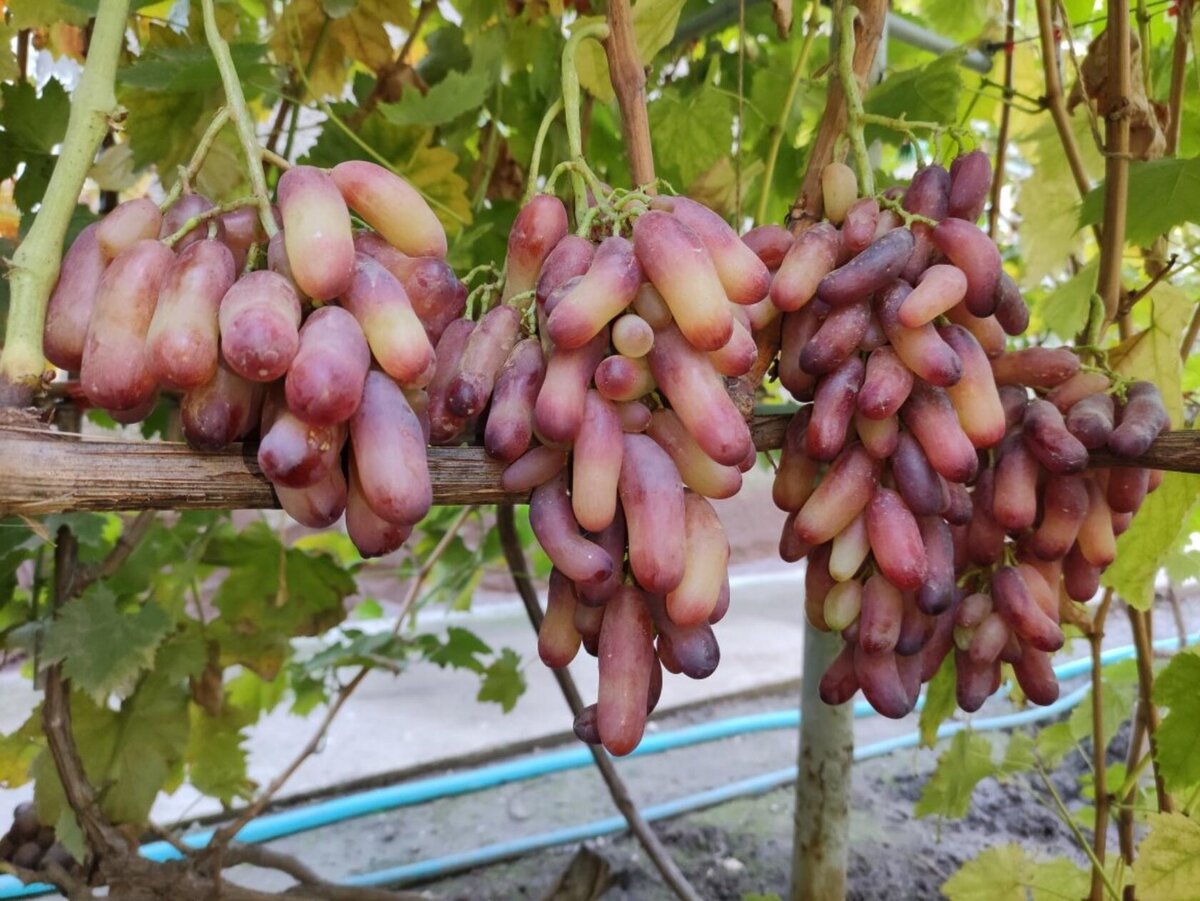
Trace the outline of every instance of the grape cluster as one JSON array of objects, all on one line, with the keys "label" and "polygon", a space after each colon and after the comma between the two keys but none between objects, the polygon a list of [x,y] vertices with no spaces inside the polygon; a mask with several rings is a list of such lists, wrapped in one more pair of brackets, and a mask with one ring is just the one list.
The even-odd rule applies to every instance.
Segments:
[{"label": "grape cluster", "polygon": [[0,839],[0,861],[10,863],[16,867],[33,871],[44,870],[51,864],[56,864],[68,872],[78,872],[79,865],[61,843],[57,842],[53,827],[42,825],[38,820],[33,804],[25,801],[14,808],[12,825]]},{"label": "grape cluster", "polygon": [[[222,212],[200,194],[185,193],[163,210],[147,197],[122,203],[102,220],[84,229],[66,254],[48,308],[44,336],[45,356],[58,367],[78,372],[85,399],[125,424],[143,419],[154,407],[161,388],[181,393],[182,432],[195,448],[214,451],[259,430],[258,462],[290,516],[312,528],[331,526],[345,511],[347,532],[365,557],[397,550],[432,504],[432,491],[426,462],[428,386],[435,373],[435,344],[465,310],[466,288],[445,262],[446,234],[424,199],[405,180],[370,162],[349,161],[328,171],[301,165],[284,172],[277,187],[276,233],[267,243],[255,207]],[[370,228],[352,230],[351,208]]]},{"label": "grape cluster", "polygon": [[1027,698],[1045,705],[1056,699],[1058,688],[1048,656],[1064,644],[1060,619],[1078,615],[1059,595],[1086,602],[1098,589],[1100,570],[1114,559],[1114,536],[1123,529],[1154,482],[1149,471],[1131,468],[1087,471],[1089,449],[1106,446],[1119,456],[1138,457],[1168,423],[1161,397],[1150,383],[1114,383],[1099,371],[1081,370],[1079,358],[1067,348],[1006,349],[1006,335],[1020,335],[1028,324],[1029,312],[991,239],[975,225],[991,186],[989,159],[979,151],[957,157],[949,171],[935,164],[919,169],[907,189],[859,199],[854,173],[835,163],[821,173],[827,219],[806,230],[789,249],[773,279],[770,297],[783,314],[778,374],[783,387],[805,404],[789,424],[774,484],[774,501],[788,514],[779,549],[786,561],[807,556],[806,615],[815,628],[839,632],[846,643],[819,685],[824,701],[840,705],[861,690],[869,703],[884,716],[901,717],[914,707],[919,691],[954,650],[959,707],[974,711],[1000,686],[1002,661],[1010,664]]},{"label": "grape cluster", "polygon": [[768,268],[718,215],[687,198],[646,198],[606,237],[569,234],[567,212],[558,199],[541,194],[521,209],[510,235],[501,301],[474,324],[462,323],[443,335],[430,397],[433,442],[455,442],[486,409],[482,440],[489,454],[507,464],[501,484],[509,491],[532,491],[529,523],[552,563],[546,616],[539,635],[539,655],[551,668],[569,665],[581,646],[599,659],[599,699],[576,719],[575,733],[620,755],[636,748],[661,689],[662,669],[704,679],[716,669],[720,652],[711,626],[727,611],[729,543],[709,499],[735,495],[756,456],[748,427],[729,396],[724,378],[747,374],[758,358],[753,314],[768,301]]}]

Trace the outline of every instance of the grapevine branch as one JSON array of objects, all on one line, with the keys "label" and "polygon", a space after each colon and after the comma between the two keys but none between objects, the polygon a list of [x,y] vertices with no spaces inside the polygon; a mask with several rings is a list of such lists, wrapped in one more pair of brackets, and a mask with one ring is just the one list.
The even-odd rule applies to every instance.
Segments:
[{"label": "grapevine branch", "polygon": [[1094,789],[1095,799],[1094,809],[1091,901],[1101,901],[1105,888],[1105,863],[1110,801],[1107,785],[1107,763],[1104,725],[1102,648],[1104,636],[1104,626],[1113,601],[1113,592],[1110,587],[1106,592],[1093,618],[1089,638],[1092,663],[1091,671],[1092,745]]},{"label": "grapevine branch", "polygon": [[42,336],[46,306],[58,274],[63,243],[85,177],[118,109],[114,87],[118,57],[123,44],[129,0],[100,0],[85,64],[71,104],[67,128],[55,167],[30,231],[15,252],[9,274],[11,296],[5,343],[0,358],[0,405],[27,406],[41,383],[43,369]]},{"label": "grapevine branch", "polygon": [[[1176,35],[1173,43],[1172,64],[1169,97],[1169,117],[1165,152],[1167,156],[1174,156],[1178,150],[1182,122],[1184,90],[1187,72],[1187,64],[1189,45],[1192,36],[1193,0],[1179,0],[1177,6]],[[1150,56],[1148,46],[1142,46],[1142,60],[1149,60]]]},{"label": "grapevine branch", "polygon": [[1131,41],[1128,4],[1121,2],[1109,2],[1107,19],[1108,69],[1105,94],[1101,101],[1106,114],[1105,143],[1106,151],[1104,193],[1104,219],[1102,231],[1097,291],[1104,304],[1106,321],[1117,319],[1120,300],[1122,254],[1125,243],[1128,189],[1131,93],[1130,48]]},{"label": "grapevine branch", "polygon": [[1036,5],[1046,92],[1044,100],[1057,130],[1074,181],[1081,196],[1086,195],[1090,189],[1090,184],[1065,104],[1065,99],[1058,67],[1058,58],[1052,14],[1051,0],[1036,0]]},{"label": "grapevine branch", "polygon": [[[601,748],[589,745],[589,749],[614,803],[625,819],[631,831],[665,881],[682,901],[700,901],[700,897],[681,872],[668,851],[638,810],[624,781],[617,772],[611,760]],[[529,569],[516,527],[511,505],[497,505],[497,524],[502,548],[509,570],[535,633],[540,629],[543,615],[536,592],[529,575]],[[557,668],[553,673],[572,714],[578,716],[585,706],[568,668]]]},{"label": "grapevine branch", "polygon": [[995,241],[999,222],[1001,194],[1005,173],[1011,113],[1011,96],[1014,74],[1014,55],[1012,50],[1015,34],[1016,0],[1007,0],[1005,19],[1003,94],[997,140],[996,153],[988,213],[988,234]]},{"label": "grapevine branch", "polygon": [[1170,812],[1174,810],[1173,798],[1167,793],[1158,762],[1157,732],[1160,722],[1160,717],[1152,698],[1152,690],[1154,679],[1153,668],[1153,649],[1149,631],[1150,615],[1144,611],[1136,611],[1130,606],[1129,613],[1135,643],[1139,692],[1139,712],[1144,718],[1146,733],[1149,739],[1151,760],[1153,767],[1157,803],[1160,812]]},{"label": "grapevine branch", "polygon": [[619,104],[626,152],[629,161],[632,183],[648,190],[652,188],[655,176],[645,91],[646,76],[636,43],[629,0],[610,0],[607,15],[609,34],[605,44],[611,82]]}]

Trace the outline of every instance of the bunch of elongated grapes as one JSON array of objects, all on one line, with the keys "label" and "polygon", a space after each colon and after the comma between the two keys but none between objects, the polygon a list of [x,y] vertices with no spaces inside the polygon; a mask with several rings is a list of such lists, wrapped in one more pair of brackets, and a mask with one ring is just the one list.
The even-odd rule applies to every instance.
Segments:
[{"label": "bunch of elongated grapes", "polygon": [[[717,214],[685,198],[662,198],[640,208],[629,232],[594,241],[571,234],[562,202],[543,194],[522,208],[510,236],[502,300],[475,324],[456,324],[443,335],[430,397],[433,442],[455,441],[489,402],[482,440],[489,454],[507,463],[502,485],[513,492],[532,490],[530,521],[535,535],[554,565],[538,651],[549,667],[566,667],[582,645],[599,659],[599,699],[575,721],[576,735],[620,755],[636,747],[661,687],[661,666],[697,679],[710,675],[720,659],[712,627],[728,606],[728,539],[708,498],[732,497],[755,456],[749,429],[728,395],[723,377],[746,374],[757,360],[752,313],[767,304],[768,268]],[[522,308],[542,336],[522,338]]]},{"label": "bunch of elongated grapes", "polygon": [[[352,160],[327,171],[301,165],[284,173],[278,184],[277,232],[267,244],[255,207],[221,213],[199,194],[183,194],[164,211],[148,198],[127,201],[81,233],[67,253],[48,308],[43,347],[50,362],[78,373],[85,399],[122,422],[139,421],[154,407],[160,388],[182,393],[181,416],[185,438],[198,449],[217,449],[259,430],[258,461],[288,513],[306,526],[328,527],[345,513],[348,533],[364,556],[376,556],[397,549],[432,504],[426,457],[426,388],[435,370],[434,344],[463,311],[467,291],[445,262],[446,236],[429,206],[405,180],[374,164]],[[350,207],[372,228],[352,233]],[[351,447],[344,470],[343,445]]]},{"label": "bunch of elongated grapes", "polygon": [[1006,352],[1006,336],[1024,332],[1028,311],[990,238],[975,225],[988,193],[991,172],[986,156],[976,151],[957,158],[949,171],[935,165],[919,169],[907,190],[859,200],[853,172],[836,163],[822,173],[827,218],[798,237],[772,279],[771,298],[784,313],[778,374],[784,386],[806,404],[789,425],[774,486],[775,503],[789,514],[779,546],[785,560],[807,556],[806,613],[814,627],[839,632],[846,643],[819,686],[827,703],[845,703],[859,690],[885,716],[903,717],[953,649],[959,707],[973,712],[1001,685],[1001,663],[1009,663],[1027,698],[1050,704],[1059,694],[1049,655],[1064,644],[1060,619],[1079,615],[1059,593],[1080,602],[1090,599],[1098,589],[1100,571],[1114,559],[1114,540],[1155,483],[1146,469],[1087,470],[1089,449],[1105,447],[1117,455],[1136,458],[1168,424],[1161,397],[1150,383],[1112,385],[1106,376],[1082,369],[1071,349],[1031,347]]}]

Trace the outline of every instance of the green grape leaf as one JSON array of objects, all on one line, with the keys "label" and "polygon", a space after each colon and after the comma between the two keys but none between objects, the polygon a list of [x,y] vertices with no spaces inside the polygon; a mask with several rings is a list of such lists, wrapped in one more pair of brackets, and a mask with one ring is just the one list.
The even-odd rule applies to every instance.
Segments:
[{"label": "green grape leaf", "polygon": [[83,596],[65,605],[60,614],[47,628],[44,635],[44,659],[46,663],[63,662],[63,674],[98,704],[102,704],[111,693],[124,697],[133,689],[140,674],[153,666],[155,653],[171,626],[171,619],[155,602],[146,603],[133,612],[125,611],[107,586],[99,583],[91,586]]},{"label": "green grape leaf", "polygon": [[989,739],[981,734],[965,729],[953,735],[948,749],[939,756],[936,769],[925,786],[914,810],[916,816],[940,815],[960,819],[968,812],[973,791],[981,780],[996,775],[997,770],[992,758],[993,746]]},{"label": "green grape leaf", "polygon": [[17,183],[14,198],[22,211],[27,211],[41,200],[53,170],[56,157],[51,151],[65,136],[70,104],[66,90],[58,80],[50,79],[39,95],[31,82],[0,85],[0,98],[3,104],[0,117],[0,179],[12,177],[22,162],[25,167]]},{"label": "green grape leaf", "polygon": [[936,744],[939,727],[954,713],[957,706],[956,697],[956,671],[953,654],[947,654],[935,675],[930,681],[925,692],[924,704],[919,716],[919,726],[921,745],[925,747],[932,747]]},{"label": "green grape leaf", "polygon": [[447,629],[445,642],[430,634],[418,636],[417,642],[423,653],[430,662],[442,667],[465,669],[481,674],[486,672],[487,666],[479,659],[480,655],[492,654],[492,649],[473,632],[459,627],[452,626]]},{"label": "green grape leaf", "polygon": [[1096,289],[1098,270],[1098,256],[1085,264],[1074,276],[1053,288],[1048,294],[1033,305],[1030,332],[1047,331],[1066,342],[1072,341],[1087,323],[1092,296]]},{"label": "green grape leaf", "polygon": [[224,806],[238,799],[250,799],[256,784],[247,775],[247,750],[242,746],[246,738],[243,731],[249,719],[234,710],[225,710],[218,716],[211,716],[195,703],[189,705],[190,728],[188,743],[185,752],[189,780],[196,789],[221,801]]},{"label": "green grape leaf", "polygon": [[19,728],[10,734],[0,734],[0,785],[10,790],[27,783],[32,775],[32,767],[44,744],[41,733],[40,708],[39,706]]},{"label": "green grape leaf", "polygon": [[1064,759],[1066,755],[1078,747],[1069,722],[1058,722],[1039,730],[1035,740],[1037,754],[1047,767],[1055,768]]},{"label": "green grape leaf", "polygon": [[1088,895],[1091,879],[1090,871],[1066,858],[1057,857],[1050,860],[1036,863],[1030,872],[1028,886],[1031,892],[1033,901],[1066,901],[1070,899],[1083,898]]},{"label": "green grape leaf", "polygon": [[1132,606],[1140,610],[1148,610],[1154,599],[1154,581],[1165,560],[1188,536],[1186,525],[1200,500],[1194,475],[1168,472],[1157,490],[1148,496],[1128,530],[1117,539],[1117,560],[1102,574],[1102,584],[1111,588]]},{"label": "green grape leaf", "polygon": [[1186,330],[1194,309],[1194,301],[1178,287],[1162,282],[1153,289],[1149,297],[1149,304],[1142,303],[1139,307],[1148,306],[1150,311],[1150,323],[1145,329],[1131,336],[1109,352],[1109,363],[1118,373],[1127,377],[1151,381],[1159,387],[1173,426],[1177,429],[1185,422],[1181,388],[1183,373],[1183,365],[1179,351],[1180,338]]},{"label": "green grape leaf", "polygon": [[[959,53],[951,53],[939,57],[927,64],[895,73],[868,91],[864,99],[864,109],[869,113],[885,116],[951,124],[956,119],[959,100],[963,85]],[[865,132],[868,142],[879,138],[895,142],[908,139],[902,134],[879,126],[869,126]]]},{"label": "green grape leaf", "polygon": [[666,89],[649,107],[650,126],[655,138],[656,160],[665,177],[679,185],[689,185],[729,151],[734,113],[731,97],[707,84],[688,93]]},{"label": "green grape leaf", "polygon": [[1153,697],[1155,704],[1169,709],[1158,730],[1156,759],[1168,791],[1179,791],[1200,783],[1200,656],[1190,652],[1176,654],[1154,680]]},{"label": "green grape leaf", "polygon": [[1010,735],[1006,749],[997,771],[999,777],[1005,778],[1032,770],[1037,764],[1035,739],[1023,732],[1015,732]]},{"label": "green grape leaf", "polygon": [[[131,65],[118,71],[117,83],[152,92],[171,93],[195,93],[221,87],[220,72],[209,48],[203,44],[184,44],[176,46],[156,46],[148,50]],[[264,61],[265,48],[258,44],[232,43],[230,49],[232,58],[241,80],[253,84],[269,77],[269,68]]]},{"label": "green grape leaf", "polygon": [[[1146,246],[1179,224],[1200,222],[1200,156],[1187,159],[1167,158],[1146,162],[1136,161],[1130,162],[1129,175],[1126,239],[1129,243]],[[1104,186],[1100,185],[1088,193],[1081,205],[1078,218],[1080,227],[1100,223],[1104,215]]]},{"label": "green grape leaf", "polygon": [[1028,901],[1027,890],[1033,865],[1023,849],[1015,843],[1007,843],[986,849],[976,857],[968,861],[942,885],[941,890],[949,901]]},{"label": "green grape leaf", "polygon": [[1189,901],[1196,897],[1196,886],[1200,879],[1200,824],[1180,813],[1153,813],[1147,816],[1149,832],[1138,848],[1138,855],[1133,868],[1138,898],[1144,901]]},{"label": "green grape leaf", "polygon": [[[669,44],[674,36],[685,0],[639,0],[633,5],[632,16],[635,40],[643,67],[650,67],[657,53]],[[613,95],[605,51],[597,41],[588,38],[579,48],[576,56],[581,85],[600,100],[607,103]],[[575,28],[603,20],[596,17],[578,19]]]},{"label": "green grape leaf", "polygon": [[406,89],[397,102],[379,105],[380,113],[392,124],[402,126],[410,125],[429,126],[445,124],[469,112],[478,114],[498,81],[504,46],[496,39],[504,36],[498,28],[487,33],[472,46],[473,56],[470,67],[464,72],[450,71],[424,94],[414,88]]},{"label": "green grape leaf", "polygon": [[85,26],[96,10],[83,8],[70,0],[7,0],[6,7],[9,14],[9,24],[14,30],[39,28],[62,23],[77,26]]},{"label": "green grape leaf", "polygon": [[499,704],[505,713],[510,712],[526,689],[526,681],[520,669],[520,656],[510,648],[504,648],[498,658],[487,667],[477,698],[481,702],[494,702]]}]

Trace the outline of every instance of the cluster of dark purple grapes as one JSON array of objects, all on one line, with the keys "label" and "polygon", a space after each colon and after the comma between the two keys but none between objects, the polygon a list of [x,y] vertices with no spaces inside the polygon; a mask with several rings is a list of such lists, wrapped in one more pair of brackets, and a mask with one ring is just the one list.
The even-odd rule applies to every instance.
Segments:
[{"label": "cluster of dark purple grapes", "polygon": [[[44,350],[52,364],[78,373],[85,400],[124,423],[139,421],[153,409],[161,389],[181,392],[181,425],[188,442],[200,449],[215,450],[259,431],[258,465],[274,485],[282,507],[297,521],[314,528],[330,526],[345,513],[348,533],[365,557],[397,550],[433,502],[426,459],[428,385],[435,371],[435,344],[464,311],[467,290],[446,263],[447,236],[421,195],[400,177],[370,162],[350,161],[326,171],[301,165],[285,172],[278,183],[277,232],[267,243],[256,207],[243,207],[222,213],[200,194],[183,194],[163,211],[147,197],[122,203],[102,220],[84,229],[64,257],[59,280],[48,305]],[[350,208],[371,228],[352,231]]]},{"label": "cluster of dark purple grapes", "polygon": [[992,172],[986,155],[976,151],[957,158],[949,171],[933,164],[919,170],[906,190],[858,200],[854,174],[840,163],[828,167],[822,178],[827,219],[808,228],[792,245],[774,275],[770,297],[784,313],[778,375],[788,392],[806,403],[789,424],[774,487],[775,503],[789,513],[779,550],[786,561],[807,557],[806,614],[815,628],[839,632],[846,643],[819,686],[827,703],[844,704],[860,690],[879,713],[898,718],[913,709],[920,689],[954,649],[959,707],[974,711],[1001,685],[1001,663],[1009,663],[1027,698],[1048,705],[1059,695],[1049,656],[1064,644],[1060,620],[1076,616],[1067,599],[1089,601],[1098,589],[1100,572],[1115,558],[1115,540],[1159,477],[1142,468],[1088,469],[1088,450],[1103,447],[1128,458],[1138,457],[1169,423],[1160,394],[1149,382],[1119,383],[1082,366],[1072,349],[1035,347],[1006,351],[1006,335],[1020,335],[1028,325],[1028,310],[990,238],[975,225],[988,194]]},{"label": "cluster of dark purple grapes", "polygon": [[[554,565],[538,653],[551,668],[567,666],[582,646],[599,659],[599,696],[574,723],[577,736],[622,755],[636,748],[661,687],[661,668],[702,679],[715,670],[720,652],[711,627],[727,611],[729,543],[709,499],[731,497],[756,457],[748,426],[729,397],[724,379],[748,373],[758,358],[752,314],[770,304],[768,267],[717,214],[686,198],[643,200],[630,229],[595,241],[568,233],[568,215],[560,200],[542,194],[521,209],[510,235],[501,302],[474,324],[453,325],[442,339],[430,399],[433,442],[457,442],[488,404],[482,442],[490,454],[508,464],[501,483],[508,491],[532,491],[530,520],[535,536]],[[536,331],[542,337],[522,337],[523,322]]]},{"label": "cluster of dark purple grapes", "polygon": [[78,864],[61,844],[57,842],[54,828],[39,823],[33,803],[25,802],[16,806],[13,812],[13,822],[9,829],[0,839],[0,860],[22,869],[33,871],[45,870],[52,862],[70,873],[78,870]]}]

